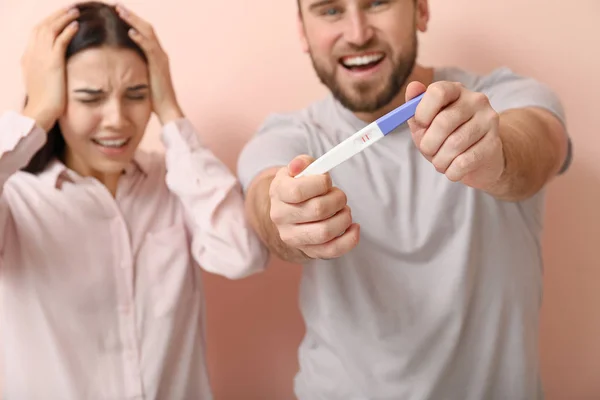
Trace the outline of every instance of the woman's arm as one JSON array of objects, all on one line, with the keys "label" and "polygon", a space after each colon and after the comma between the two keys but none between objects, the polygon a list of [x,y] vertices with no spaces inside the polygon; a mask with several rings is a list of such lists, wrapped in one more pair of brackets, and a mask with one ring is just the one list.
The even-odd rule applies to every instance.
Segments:
[{"label": "woman's arm", "polygon": [[3,252],[5,230],[9,215],[9,211],[4,194],[4,188],[5,184],[11,176],[25,166],[46,141],[46,132],[37,125],[36,120],[11,111],[0,116],[0,258]]},{"label": "woman's arm", "polygon": [[197,133],[189,120],[182,118],[165,124],[162,133],[162,140],[166,147],[167,186],[180,200],[184,207],[186,221],[192,233],[192,256],[205,270],[231,278],[240,278],[264,269],[268,260],[268,252],[247,220],[244,209],[244,202],[240,184],[235,177],[221,161],[209,150],[201,144]]},{"label": "woman's arm", "polygon": [[28,164],[35,154],[47,142],[47,133],[66,106],[65,55],[66,47],[76,32],[78,27],[74,21],[78,15],[78,11],[69,7],[57,11],[45,19],[33,29],[25,52],[22,59],[22,66],[28,100],[22,114],[10,112],[0,116],[0,257],[3,252],[5,230],[9,215],[9,211],[3,191],[5,183],[15,173]]},{"label": "woman's arm", "polygon": [[131,11],[120,5],[116,8],[120,16],[132,26],[130,36],[144,51],[147,57],[150,77],[153,109],[162,125],[162,139],[166,147],[166,183],[171,192],[175,194],[183,204],[186,222],[192,234],[191,252],[194,258],[205,270],[231,278],[241,278],[264,268],[268,259],[268,253],[246,219],[241,187],[234,175],[206,148],[201,144],[196,131],[190,122],[184,118],[176,98],[171,78],[168,58],[161,46],[151,25]]}]

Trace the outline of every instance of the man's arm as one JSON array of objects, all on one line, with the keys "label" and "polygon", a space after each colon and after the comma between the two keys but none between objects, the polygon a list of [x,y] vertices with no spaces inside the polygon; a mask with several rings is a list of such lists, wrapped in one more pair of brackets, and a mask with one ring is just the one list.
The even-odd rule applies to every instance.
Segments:
[{"label": "man's arm", "polygon": [[266,170],[259,174],[251,183],[248,189],[245,202],[248,219],[250,223],[261,239],[273,254],[283,260],[294,263],[301,263],[309,259],[302,251],[291,247],[284,243],[275,224],[270,218],[271,202],[269,191],[270,191],[270,186],[279,168],[275,167]]},{"label": "man's arm", "polygon": [[538,108],[529,107],[527,108],[508,110],[500,114],[499,123],[499,134],[503,149],[505,160],[505,168],[498,182],[485,191],[500,199],[510,201],[518,201],[526,199],[538,192],[557,174],[568,160],[568,138],[561,122],[551,112]]}]

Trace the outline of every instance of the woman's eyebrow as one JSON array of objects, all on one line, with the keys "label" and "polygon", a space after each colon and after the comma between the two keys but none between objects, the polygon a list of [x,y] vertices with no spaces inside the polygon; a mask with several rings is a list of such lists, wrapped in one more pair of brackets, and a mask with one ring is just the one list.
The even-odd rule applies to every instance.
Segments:
[{"label": "woman's eyebrow", "polygon": [[[74,90],[75,93],[83,93],[93,95],[99,95],[104,93],[105,92],[101,89],[83,88],[79,88]],[[139,84],[127,88],[126,90],[129,91],[138,91],[150,88],[148,84]]]}]

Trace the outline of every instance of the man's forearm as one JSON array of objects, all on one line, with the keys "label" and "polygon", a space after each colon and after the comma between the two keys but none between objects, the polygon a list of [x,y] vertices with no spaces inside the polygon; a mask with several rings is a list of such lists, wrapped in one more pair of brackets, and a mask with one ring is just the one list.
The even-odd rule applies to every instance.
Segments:
[{"label": "man's forearm", "polygon": [[556,175],[565,159],[567,151],[567,139],[562,126],[559,121],[549,115],[546,111],[536,109],[510,110],[500,114],[500,137],[503,145],[506,167],[499,181],[486,191],[499,199],[510,201],[519,201],[529,198],[543,188],[546,183]]},{"label": "man's forearm", "polygon": [[249,221],[261,239],[273,254],[283,260],[294,263],[301,263],[309,259],[302,251],[290,247],[281,240],[278,229],[270,217],[270,203],[269,188],[276,172],[271,174],[263,175],[257,178],[248,191],[246,198],[246,210],[248,215]]}]

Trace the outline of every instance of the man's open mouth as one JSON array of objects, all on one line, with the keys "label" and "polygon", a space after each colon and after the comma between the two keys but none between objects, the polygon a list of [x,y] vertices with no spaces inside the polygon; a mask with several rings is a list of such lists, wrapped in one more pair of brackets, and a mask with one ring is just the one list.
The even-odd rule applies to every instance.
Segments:
[{"label": "man's open mouth", "polygon": [[378,53],[368,53],[360,55],[342,57],[340,60],[340,64],[341,64],[347,69],[351,71],[357,71],[355,72],[365,71],[374,67],[378,65],[385,57],[384,53],[376,52]]}]

